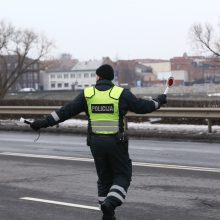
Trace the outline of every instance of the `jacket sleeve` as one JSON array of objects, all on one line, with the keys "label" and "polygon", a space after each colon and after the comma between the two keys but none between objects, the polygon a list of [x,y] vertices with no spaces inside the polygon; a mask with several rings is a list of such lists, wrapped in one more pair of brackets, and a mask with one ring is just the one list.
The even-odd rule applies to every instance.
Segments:
[{"label": "jacket sleeve", "polygon": [[49,125],[50,126],[52,126],[64,121],[70,118],[75,116],[84,111],[85,111],[85,100],[83,92],[81,92],[75,99],[65,104],[64,106],[48,115],[47,118],[46,118]]},{"label": "jacket sleeve", "polygon": [[127,111],[130,111],[139,114],[143,114],[152,112],[158,109],[159,107],[158,103],[156,101],[152,100],[147,100],[139,98],[138,98],[127,89],[124,89],[120,99],[120,108],[122,111],[122,113],[123,115],[127,113]]}]

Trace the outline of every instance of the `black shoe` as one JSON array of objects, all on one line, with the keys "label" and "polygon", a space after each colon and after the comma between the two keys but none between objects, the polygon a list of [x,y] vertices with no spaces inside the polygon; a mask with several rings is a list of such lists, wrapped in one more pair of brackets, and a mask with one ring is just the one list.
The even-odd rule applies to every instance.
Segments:
[{"label": "black shoe", "polygon": [[115,214],[114,216],[111,216],[103,215],[102,220],[116,220]]},{"label": "black shoe", "polygon": [[103,213],[103,215],[102,220],[116,220],[114,209],[109,205],[104,202],[103,204],[102,202],[101,209]]}]

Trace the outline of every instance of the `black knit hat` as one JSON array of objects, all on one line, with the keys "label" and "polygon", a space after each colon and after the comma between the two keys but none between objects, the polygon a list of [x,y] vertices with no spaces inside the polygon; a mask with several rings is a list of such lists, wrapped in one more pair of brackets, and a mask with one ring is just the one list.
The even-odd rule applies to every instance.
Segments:
[{"label": "black knit hat", "polygon": [[96,71],[96,74],[103,79],[112,80],[114,79],[114,71],[112,67],[113,66],[111,66],[107,64],[103,64],[105,65],[101,65]]}]

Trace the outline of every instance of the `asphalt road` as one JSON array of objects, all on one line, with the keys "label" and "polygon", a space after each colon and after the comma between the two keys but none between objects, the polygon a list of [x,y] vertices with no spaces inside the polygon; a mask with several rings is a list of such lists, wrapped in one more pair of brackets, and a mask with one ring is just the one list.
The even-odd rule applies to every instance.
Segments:
[{"label": "asphalt road", "polygon": [[[96,183],[97,179],[94,165],[92,160],[82,158],[92,158],[89,149],[85,144],[85,137],[69,135],[43,134],[38,142],[33,143],[36,133],[0,132],[0,220],[74,220],[101,219],[101,213],[97,209]],[[134,163],[133,170],[133,178],[125,204],[117,210],[117,219],[146,220],[220,220],[220,145],[216,144],[188,142],[181,142],[146,140],[132,140],[130,142],[130,154]]]}]

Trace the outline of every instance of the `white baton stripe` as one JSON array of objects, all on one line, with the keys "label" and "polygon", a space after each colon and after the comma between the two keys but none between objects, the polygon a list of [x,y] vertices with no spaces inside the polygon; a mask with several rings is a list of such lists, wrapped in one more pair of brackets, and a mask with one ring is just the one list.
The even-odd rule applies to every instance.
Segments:
[{"label": "white baton stripe", "polygon": [[107,196],[107,197],[112,196],[117,198],[123,203],[124,202],[124,198],[119,194],[115,192],[109,192]]},{"label": "white baton stripe", "polygon": [[124,194],[125,197],[127,193],[126,192],[123,187],[122,187],[118,185],[113,185],[110,189],[110,190],[115,189],[119,190],[122,194]]},{"label": "white baton stripe", "polygon": [[56,122],[60,120],[60,119],[56,112],[55,111],[51,113],[52,116]]}]

